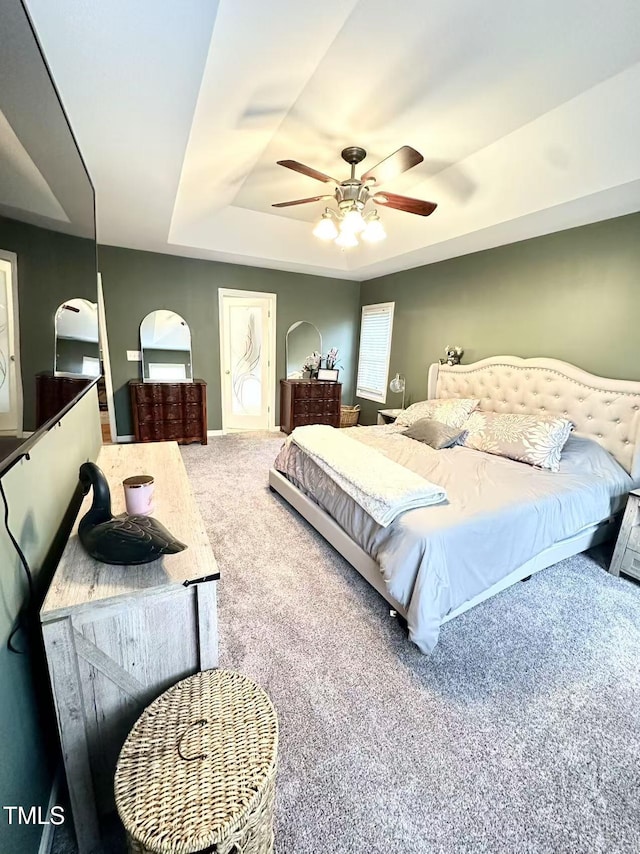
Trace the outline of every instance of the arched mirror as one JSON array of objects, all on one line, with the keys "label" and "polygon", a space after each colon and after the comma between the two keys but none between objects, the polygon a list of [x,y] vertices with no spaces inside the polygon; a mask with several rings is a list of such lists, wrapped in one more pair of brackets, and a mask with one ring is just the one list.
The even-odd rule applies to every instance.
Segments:
[{"label": "arched mirror", "polygon": [[190,328],[185,320],[175,312],[163,309],[150,312],[143,320],[140,327],[140,338],[142,357],[143,382],[191,382],[193,378]]},{"label": "arched mirror", "polygon": [[303,370],[306,359],[315,351],[322,353],[322,338],[318,329],[311,323],[307,321],[298,321],[291,325],[286,334],[286,375],[287,379],[303,378]]},{"label": "arched mirror", "polygon": [[55,348],[54,371],[55,376],[67,376],[98,377],[101,372],[100,360],[97,303],[76,297],[61,304],[55,313]]}]

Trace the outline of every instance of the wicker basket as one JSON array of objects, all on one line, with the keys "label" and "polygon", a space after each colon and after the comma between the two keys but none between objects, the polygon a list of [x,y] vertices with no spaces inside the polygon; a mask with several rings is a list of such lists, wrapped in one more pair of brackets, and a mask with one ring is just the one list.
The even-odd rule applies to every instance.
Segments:
[{"label": "wicker basket", "polygon": [[358,424],[360,409],[359,405],[351,406],[341,405],[340,428],[354,427]]},{"label": "wicker basket", "polygon": [[224,670],[208,670],[183,680],[162,695],[145,710],[134,726],[121,751],[115,775],[116,807],[126,830],[129,854],[190,854],[206,850],[212,854],[271,854],[273,850],[273,816],[277,759],[278,724],[275,711],[266,693],[248,678],[236,672]]}]

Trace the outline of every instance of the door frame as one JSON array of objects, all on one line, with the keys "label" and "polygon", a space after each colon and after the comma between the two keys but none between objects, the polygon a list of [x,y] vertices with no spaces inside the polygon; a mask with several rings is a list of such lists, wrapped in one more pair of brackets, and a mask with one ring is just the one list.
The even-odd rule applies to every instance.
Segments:
[{"label": "door frame", "polygon": [[276,356],[276,330],[277,308],[277,294],[270,292],[261,292],[249,290],[224,288],[218,288],[218,315],[220,359],[220,394],[222,433],[237,432],[244,432],[237,428],[230,428],[225,424],[224,385],[225,368],[224,363],[225,356],[224,321],[223,303],[224,297],[257,298],[269,301],[270,322],[269,327],[268,369],[268,415],[267,430],[273,430],[275,426]]},{"label": "door frame", "polygon": [[[16,436],[24,438],[23,428],[24,424],[24,407],[20,352],[20,335],[18,289],[18,257],[16,253],[0,249],[0,259],[8,263],[11,268],[11,293],[13,322],[11,340],[13,361],[15,378]],[[1,436],[7,431],[0,431]]]}]

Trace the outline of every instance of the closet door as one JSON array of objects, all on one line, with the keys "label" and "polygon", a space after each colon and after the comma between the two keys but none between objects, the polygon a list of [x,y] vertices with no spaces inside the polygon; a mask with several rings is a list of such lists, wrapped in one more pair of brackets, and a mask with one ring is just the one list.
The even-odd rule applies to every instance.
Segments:
[{"label": "closet door", "polygon": [[276,296],[272,294],[219,289],[221,368],[221,401],[223,430],[266,430],[273,426],[275,387],[275,320]]},{"label": "closet door", "polygon": [[17,267],[15,257],[10,253],[0,252],[0,435],[22,436],[22,398],[19,380],[18,350],[16,338],[17,322],[16,312],[17,308],[16,295],[17,291],[16,272]]}]

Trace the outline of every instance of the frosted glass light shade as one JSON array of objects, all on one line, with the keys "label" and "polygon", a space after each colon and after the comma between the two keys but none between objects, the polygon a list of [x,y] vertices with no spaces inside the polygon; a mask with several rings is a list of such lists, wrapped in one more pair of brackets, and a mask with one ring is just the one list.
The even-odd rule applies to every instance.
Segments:
[{"label": "frosted glass light shade", "polygon": [[347,248],[354,247],[358,246],[358,242],[357,238],[355,234],[349,231],[341,230],[339,236],[335,239],[335,243],[339,246],[343,248]]},{"label": "frosted glass light shade", "polygon": [[321,219],[314,228],[313,234],[320,239],[328,241],[336,238],[338,234],[338,230],[332,218],[324,213]]},{"label": "frosted glass light shade", "polygon": [[405,388],[406,386],[405,377],[396,372],[395,377],[391,381],[389,385],[390,390],[394,393],[402,393],[402,404],[401,408],[404,409],[405,399]]},{"label": "frosted glass light shade", "polygon": [[404,392],[405,388],[405,378],[398,373],[396,373],[395,377],[391,381],[389,387],[391,391],[395,393],[399,393]]},{"label": "frosted glass light shade", "polygon": [[386,238],[386,232],[382,223],[378,217],[374,217],[368,222],[362,234],[362,239],[370,243],[376,243]]},{"label": "frosted glass light shade", "polygon": [[351,209],[345,214],[340,226],[342,232],[349,232],[353,234],[357,234],[361,232],[365,229],[366,223],[359,210],[355,209]]}]

